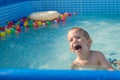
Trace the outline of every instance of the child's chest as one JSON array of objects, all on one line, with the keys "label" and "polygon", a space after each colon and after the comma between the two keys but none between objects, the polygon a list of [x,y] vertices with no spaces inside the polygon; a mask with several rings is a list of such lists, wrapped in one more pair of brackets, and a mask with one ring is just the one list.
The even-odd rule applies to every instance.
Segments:
[{"label": "child's chest", "polygon": [[99,65],[99,60],[98,62],[97,58],[93,57],[95,58],[92,57],[86,60],[81,60],[77,61],[78,64],[83,66],[88,65]]}]

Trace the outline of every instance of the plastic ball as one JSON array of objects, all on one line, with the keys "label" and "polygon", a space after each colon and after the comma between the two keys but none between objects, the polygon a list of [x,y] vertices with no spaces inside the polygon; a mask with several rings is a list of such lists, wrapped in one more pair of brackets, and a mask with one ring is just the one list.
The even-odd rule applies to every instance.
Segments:
[{"label": "plastic ball", "polygon": [[71,12],[70,14],[69,12],[68,16],[72,16]]},{"label": "plastic ball", "polygon": [[5,29],[5,27],[0,27],[0,30],[4,31]]},{"label": "plastic ball", "polygon": [[21,28],[19,27],[15,29],[19,32],[21,32]]},{"label": "plastic ball", "polygon": [[40,27],[42,24],[42,23],[43,22],[39,21],[37,22]]},{"label": "plastic ball", "polygon": [[43,21],[42,26],[45,26],[47,24],[44,22]]},{"label": "plastic ball", "polygon": [[62,18],[62,22],[65,22],[66,18]]},{"label": "plastic ball", "polygon": [[15,33],[16,29],[15,31],[15,28],[11,28],[11,33]]},{"label": "plastic ball", "polygon": [[67,17],[69,14],[68,12],[65,12],[64,15],[65,16]]},{"label": "plastic ball", "polygon": [[33,25],[36,30],[38,28],[38,24],[34,22]]},{"label": "plastic ball", "polygon": [[14,23],[12,22],[8,22],[9,27],[10,26],[14,25]]},{"label": "plastic ball", "polygon": [[20,26],[24,26],[24,22],[22,20],[20,23]]},{"label": "plastic ball", "polygon": [[46,24],[49,25],[50,25],[50,21],[46,21]]},{"label": "plastic ball", "polygon": [[65,16],[61,14],[60,17],[61,18],[63,18]]},{"label": "plastic ball", "polygon": [[6,35],[5,32],[0,32],[0,36],[3,37],[7,36]]},{"label": "plastic ball", "polygon": [[19,29],[19,25],[15,25],[16,30],[18,27]]},{"label": "plastic ball", "polygon": [[57,18],[57,22],[59,23],[60,22],[60,18]]},{"label": "plastic ball", "polygon": [[31,29],[33,26],[33,21],[31,19],[28,23],[28,25]]},{"label": "plastic ball", "polygon": [[24,26],[20,26],[21,31],[23,31],[25,29]]},{"label": "plastic ball", "polygon": [[32,22],[28,22],[30,23],[28,24],[30,28],[33,27],[33,23]]},{"label": "plastic ball", "polygon": [[54,20],[55,23],[57,23],[57,20]]},{"label": "plastic ball", "polygon": [[24,21],[24,26],[27,27],[28,25],[28,21],[26,21],[25,23]]},{"label": "plastic ball", "polygon": [[9,29],[7,29],[5,30],[6,34],[11,34],[11,30]]},{"label": "plastic ball", "polygon": [[15,25],[19,25],[20,23],[18,20],[15,24]]},{"label": "plastic ball", "polygon": [[23,21],[25,22],[26,21],[26,17],[24,17],[20,20]]},{"label": "plastic ball", "polygon": [[19,31],[17,30],[16,29],[15,34],[19,34]]}]

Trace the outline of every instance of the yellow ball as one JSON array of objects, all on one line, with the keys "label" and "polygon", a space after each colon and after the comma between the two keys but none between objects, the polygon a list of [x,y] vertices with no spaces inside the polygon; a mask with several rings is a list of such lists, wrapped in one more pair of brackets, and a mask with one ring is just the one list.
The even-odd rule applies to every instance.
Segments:
[{"label": "yellow ball", "polygon": [[66,17],[62,14],[61,13],[60,18]]},{"label": "yellow ball", "polygon": [[28,26],[28,22],[25,22],[24,25],[25,27]]},{"label": "yellow ball", "polygon": [[42,22],[38,21],[40,22],[37,22],[40,27],[42,24]]},{"label": "yellow ball", "polygon": [[11,30],[9,29],[7,29],[5,30],[6,34],[11,34]]},{"label": "yellow ball", "polygon": [[0,36],[3,37],[5,37],[6,33],[5,35],[5,32],[0,32]]}]

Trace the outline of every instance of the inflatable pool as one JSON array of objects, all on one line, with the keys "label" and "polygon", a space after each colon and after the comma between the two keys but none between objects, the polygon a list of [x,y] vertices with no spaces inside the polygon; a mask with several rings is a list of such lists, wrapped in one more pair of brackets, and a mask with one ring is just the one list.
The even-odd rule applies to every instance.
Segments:
[{"label": "inflatable pool", "polygon": [[119,73],[119,71],[104,71],[100,70],[96,71],[88,70],[84,71],[74,70],[44,70],[28,69],[0,69],[0,80],[120,80]]},{"label": "inflatable pool", "polygon": [[33,20],[43,20],[41,21],[51,20],[55,19],[59,17],[59,13],[56,11],[47,11],[43,12],[35,12],[29,15],[29,18]]}]

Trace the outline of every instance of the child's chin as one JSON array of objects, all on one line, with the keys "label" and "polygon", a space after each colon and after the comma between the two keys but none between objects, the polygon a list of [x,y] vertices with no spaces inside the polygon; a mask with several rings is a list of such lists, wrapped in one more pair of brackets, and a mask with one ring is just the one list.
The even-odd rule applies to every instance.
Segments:
[{"label": "child's chin", "polygon": [[81,53],[81,50],[75,50],[76,53],[79,54]]}]

